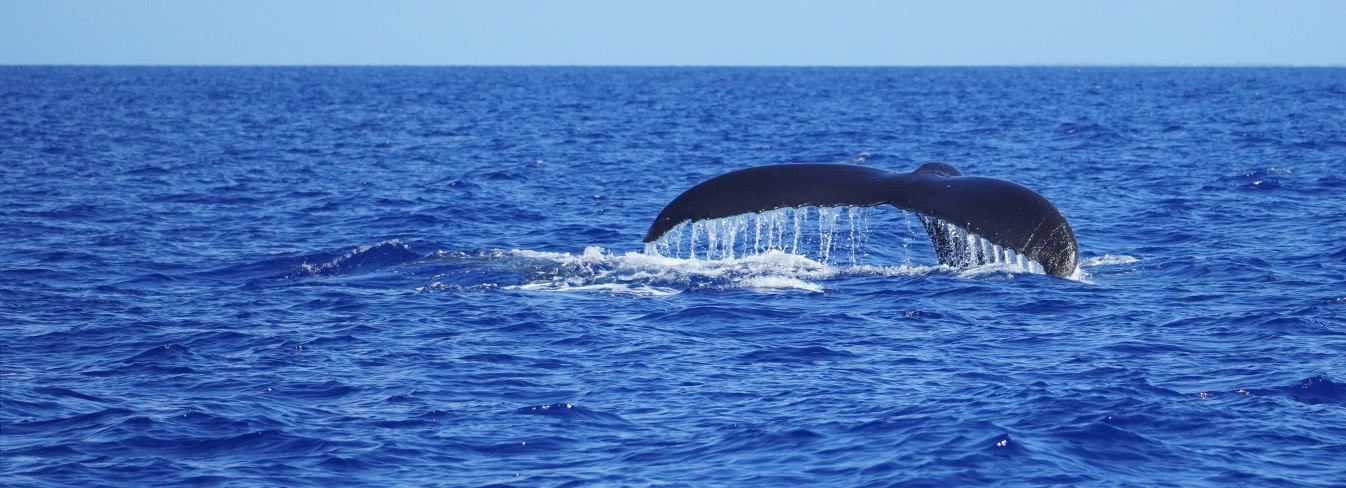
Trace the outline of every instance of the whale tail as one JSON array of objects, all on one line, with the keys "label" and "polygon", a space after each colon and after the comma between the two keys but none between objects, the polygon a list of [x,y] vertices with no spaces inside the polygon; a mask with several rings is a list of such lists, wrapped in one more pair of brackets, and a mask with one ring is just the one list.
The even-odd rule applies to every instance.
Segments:
[{"label": "whale tail", "polygon": [[920,214],[941,263],[952,265],[978,264],[993,261],[991,251],[968,245],[967,232],[1041,264],[1047,273],[1064,278],[1074,274],[1078,263],[1077,244],[1072,229],[1058,210],[1047,199],[1022,185],[994,178],[963,176],[955,167],[942,163],[928,163],[909,173],[897,173],[854,165],[809,163],[762,166],[730,172],[699,183],[672,200],[656,217],[643,240],[650,243],[681,222],[720,218],[787,207],[873,206],[888,204]]}]

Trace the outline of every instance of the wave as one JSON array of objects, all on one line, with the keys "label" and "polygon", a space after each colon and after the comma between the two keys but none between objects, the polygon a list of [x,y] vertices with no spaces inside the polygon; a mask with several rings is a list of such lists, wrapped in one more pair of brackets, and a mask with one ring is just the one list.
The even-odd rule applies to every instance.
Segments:
[{"label": "wave", "polygon": [[349,274],[372,270],[385,268],[408,262],[420,257],[420,255],[411,250],[410,246],[397,240],[392,240],[370,246],[360,247],[321,263],[310,263],[306,261],[298,266],[297,275],[326,275]]},{"label": "wave", "polygon": [[[687,291],[740,289],[766,293],[783,292],[825,293],[835,282],[853,278],[884,278],[947,275],[970,280],[1005,280],[1023,276],[1045,276],[1042,265],[1011,254],[988,264],[964,263],[960,266],[911,264],[931,258],[916,236],[915,215],[903,213],[910,237],[882,235],[883,240],[901,239],[901,247],[867,250],[872,232],[864,209],[832,208],[794,211],[785,209],[750,216],[717,220],[678,227],[665,239],[646,245],[642,251],[619,252],[593,245],[578,253],[517,249],[445,250],[440,242],[389,240],[367,245],[296,255],[273,256],[204,272],[207,277],[229,281],[247,281],[251,287],[268,280],[317,280],[340,279],[349,284],[407,285],[418,291],[512,291],[577,292],[647,296],[669,296]],[[1092,284],[1089,268],[1104,267],[1109,273],[1140,260],[1132,256],[1106,254],[1082,259],[1071,280]]]},{"label": "wave", "polygon": [[[209,273],[217,279],[243,279],[255,287],[259,280],[376,280],[388,286],[387,280],[403,283],[416,291],[492,291],[571,292],[649,296],[668,296],[688,291],[741,289],[764,293],[791,292],[824,293],[837,282],[853,278],[888,278],[944,275],[973,280],[1005,280],[1023,276],[1046,276],[1038,264],[1020,261],[958,267],[943,265],[841,263],[829,263],[824,258],[777,248],[729,257],[708,257],[706,253],[684,257],[660,255],[657,250],[619,252],[592,245],[577,253],[514,249],[443,250],[434,242],[407,243],[391,240],[370,245],[306,255],[265,258],[257,262],[226,267]],[[1083,259],[1072,280],[1091,284],[1088,268],[1120,266],[1139,262],[1132,256],[1104,255]]]},{"label": "wave", "polygon": [[[934,275],[947,275],[976,280],[1003,280],[1022,275],[1046,276],[1039,268],[1027,263],[1002,263],[960,268],[941,265],[829,265],[806,256],[775,250],[742,257],[718,259],[677,258],[637,252],[620,254],[592,245],[579,254],[522,250],[503,251],[489,264],[511,268],[523,282],[499,286],[507,290],[562,292],[593,292],[650,296],[672,295],[686,291],[743,289],[761,292],[800,291],[814,293],[826,293],[827,282],[855,277],[916,277]],[[1134,263],[1137,259],[1126,256],[1108,256],[1085,262],[1086,266]],[[417,289],[422,290],[463,290],[465,286],[436,281]],[[1079,269],[1074,279],[1087,283],[1088,273]]]},{"label": "wave", "polygon": [[1333,405],[1346,405],[1346,384],[1335,382],[1321,375],[1317,375],[1303,379],[1290,385],[1268,388],[1244,388],[1231,392],[1200,391],[1192,395],[1198,398],[1203,399],[1215,398],[1224,395],[1247,396],[1251,395],[1266,396],[1277,396],[1287,398],[1296,402],[1312,405],[1326,404]]}]

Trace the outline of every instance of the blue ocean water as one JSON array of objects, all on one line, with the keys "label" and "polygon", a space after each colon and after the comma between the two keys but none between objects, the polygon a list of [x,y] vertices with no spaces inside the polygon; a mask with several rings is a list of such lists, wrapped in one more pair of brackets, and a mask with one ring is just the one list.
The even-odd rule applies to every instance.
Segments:
[{"label": "blue ocean water", "polygon": [[[1343,69],[974,68],[260,68],[0,67],[0,225],[0,484],[7,486],[782,486],[1086,485],[1091,486],[1346,486],[1346,76]],[[1070,281],[1009,264],[958,269],[938,265],[917,217],[890,207],[788,210],[683,228],[673,241],[646,249],[640,238],[663,205],[698,181],[738,168],[799,161],[857,164],[898,171],[944,160],[967,174],[1007,179],[1033,188],[1054,202],[1076,230],[1083,266]]]}]

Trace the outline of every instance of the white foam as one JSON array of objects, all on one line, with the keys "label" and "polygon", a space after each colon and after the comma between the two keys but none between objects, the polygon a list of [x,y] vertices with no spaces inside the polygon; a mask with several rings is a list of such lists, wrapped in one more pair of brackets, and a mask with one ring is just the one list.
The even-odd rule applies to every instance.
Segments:
[{"label": "white foam", "polygon": [[777,290],[796,289],[819,293],[823,293],[823,288],[820,284],[811,283],[795,278],[776,276],[764,276],[762,277],[754,277],[745,279],[741,282],[744,288],[766,291]]},{"label": "white foam", "polygon": [[[714,259],[673,257],[637,252],[616,253],[600,247],[591,246],[578,253],[550,252],[517,249],[491,252],[488,260],[518,274],[524,282],[505,286],[489,285],[489,288],[535,292],[572,292],[653,297],[675,295],[685,290],[717,290],[740,289],[768,293],[797,292],[826,293],[828,280],[853,277],[906,277],[936,274],[949,274],[970,279],[993,280],[1012,279],[1028,273],[1042,274],[1042,268],[1027,260],[1012,259],[992,264],[958,267],[943,265],[829,265],[806,256],[775,250],[743,257]],[[423,291],[444,290],[475,290],[484,285],[467,286],[449,285],[436,281],[418,289]],[[1078,268],[1068,279],[1088,283],[1089,274]]]},{"label": "white foam", "polygon": [[1140,261],[1137,258],[1124,255],[1104,255],[1083,259],[1080,264],[1081,267],[1088,267],[1108,265],[1130,264]]},{"label": "white foam", "polygon": [[505,287],[505,289],[514,289],[534,291],[573,292],[607,292],[611,294],[621,294],[641,296],[662,296],[675,295],[681,291],[676,289],[638,285],[625,285],[614,283],[587,285],[571,285],[554,282],[539,282]]},{"label": "white foam", "polygon": [[917,276],[953,269],[946,266],[926,266],[828,265],[805,256],[777,250],[736,258],[681,258],[635,252],[619,254],[597,247],[588,247],[578,254],[513,249],[505,253],[505,260],[516,259],[512,266],[524,273],[528,283],[504,287],[508,289],[555,292],[594,292],[643,296],[667,296],[690,288],[743,289],[765,292],[803,291],[813,293],[823,293],[827,290],[821,282],[843,276]]},{"label": "white foam", "polygon": [[[657,241],[645,244],[644,251],[619,254],[597,246],[586,247],[578,254],[514,249],[493,255],[524,278],[525,283],[504,288],[530,291],[595,292],[651,296],[672,295],[688,289],[746,289],[771,292],[795,290],[818,293],[827,291],[821,282],[843,276],[915,276],[944,272],[975,279],[1010,279],[1023,274],[1047,274],[1042,264],[940,219],[916,215],[930,233],[937,235],[953,265],[912,265],[910,251],[905,255],[905,265],[859,264],[870,231],[865,211],[862,207],[782,208],[766,212],[678,224]],[[1133,257],[1107,255],[1084,260],[1066,279],[1088,283],[1090,275],[1082,267],[1136,262]],[[908,231],[914,231],[908,214]]]},{"label": "white foam", "polygon": [[698,287],[729,289],[736,288],[773,291],[794,289],[822,293],[823,286],[809,280],[825,279],[835,275],[836,270],[803,256],[776,251],[740,258],[702,259],[687,259],[635,252],[616,254],[598,247],[588,247],[581,254],[512,250],[507,255],[530,263],[519,263],[526,273],[527,283],[506,288],[536,291],[594,291],[649,296],[672,295],[683,289]]}]

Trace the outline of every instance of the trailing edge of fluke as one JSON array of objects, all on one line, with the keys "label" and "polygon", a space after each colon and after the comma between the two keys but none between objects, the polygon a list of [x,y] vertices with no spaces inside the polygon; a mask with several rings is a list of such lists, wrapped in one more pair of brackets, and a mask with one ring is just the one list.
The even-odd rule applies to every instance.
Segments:
[{"label": "trailing edge of fluke", "polygon": [[[1033,190],[1015,183],[994,178],[965,176],[950,164],[928,163],[907,174],[847,164],[801,163],[763,166],[733,171],[702,182],[685,191],[666,206],[655,219],[644,238],[644,242],[652,242],[682,222],[718,218],[788,207],[873,206],[887,204],[938,219],[973,233],[1041,264],[1048,274],[1068,278],[1077,270],[1078,254],[1076,239],[1067,221],[1051,203]],[[948,237],[934,232],[926,225],[941,264],[967,264],[964,258],[956,255]]]}]

